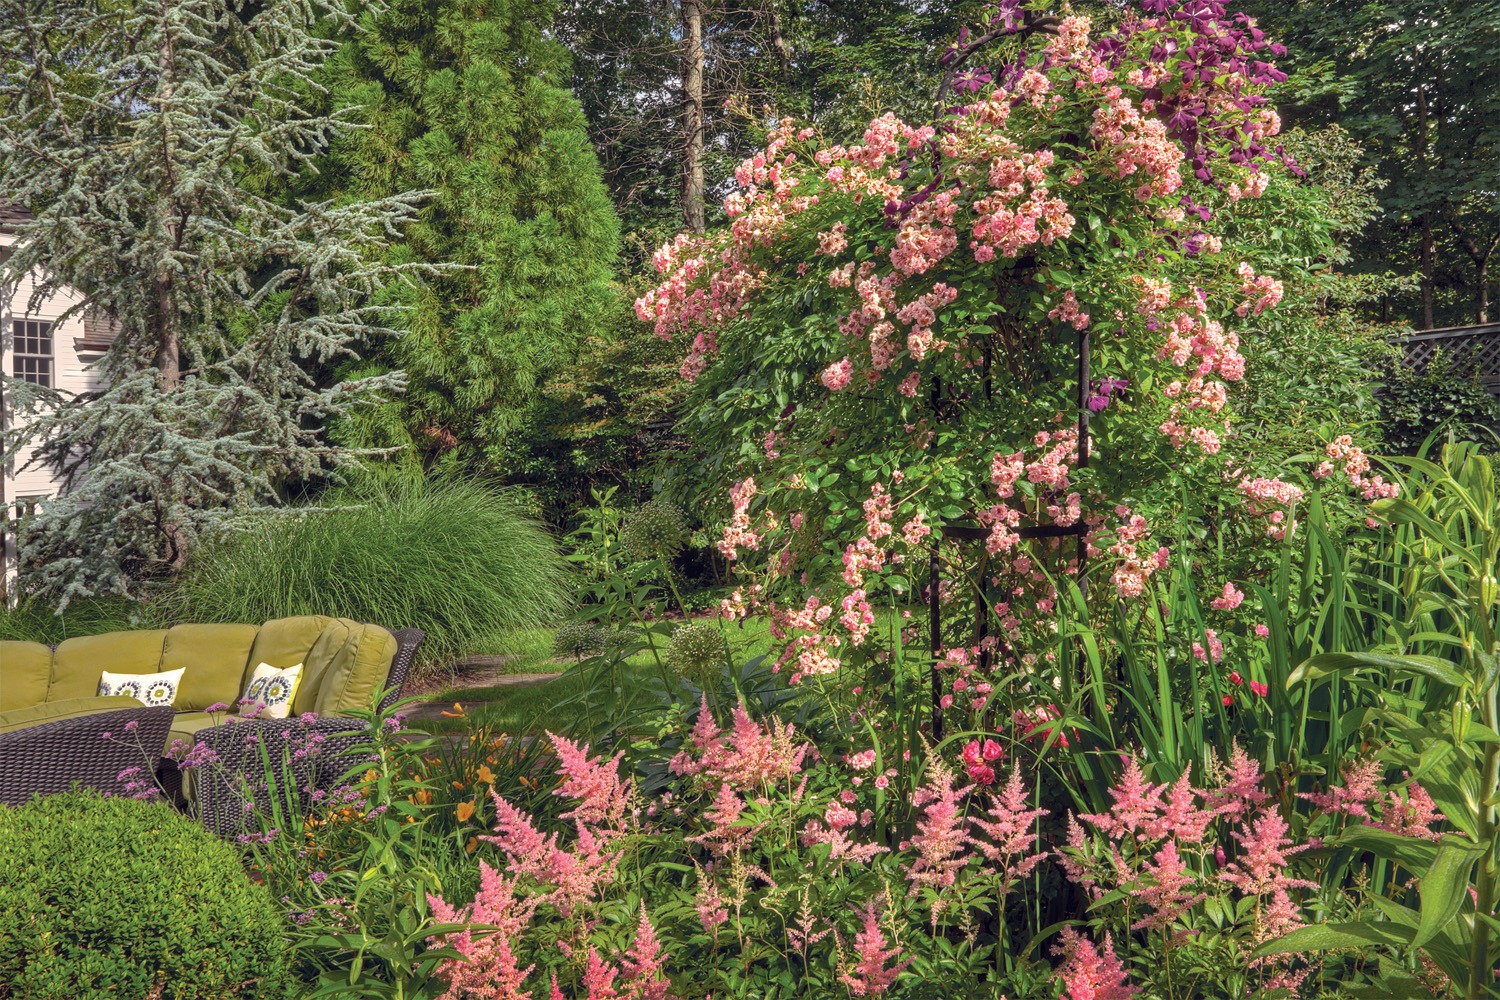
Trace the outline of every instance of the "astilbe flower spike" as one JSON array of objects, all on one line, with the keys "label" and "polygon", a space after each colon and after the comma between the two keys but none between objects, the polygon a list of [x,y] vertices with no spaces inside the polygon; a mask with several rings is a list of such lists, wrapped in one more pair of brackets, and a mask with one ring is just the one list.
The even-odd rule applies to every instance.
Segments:
[{"label": "astilbe flower spike", "polygon": [[440,923],[464,923],[494,926],[493,932],[476,932],[468,929],[428,940],[434,944],[446,944],[458,951],[462,958],[445,960],[438,968],[438,974],[449,986],[439,1000],[532,1000],[531,992],[523,988],[525,980],[535,966],[520,968],[513,950],[513,941],[530,920],[536,904],[534,899],[519,899],[515,893],[516,883],[481,861],[480,866],[480,888],[473,903],[463,908],[455,908],[440,897],[429,893],[428,899],[434,919]]},{"label": "astilbe flower spike", "polygon": [[1065,927],[1061,933],[1061,940],[1052,952],[1063,959],[1053,976],[1062,981],[1066,1000],[1131,1000],[1138,990],[1128,984],[1125,972],[1114,952],[1110,938],[1106,935],[1102,952],[1088,938],[1082,937],[1071,927]]},{"label": "astilbe flower spike", "polygon": [[911,963],[910,958],[892,965],[886,964],[900,957],[900,947],[887,949],[885,936],[873,901],[868,901],[861,914],[862,928],[856,935],[855,944],[857,960],[853,966],[841,972],[840,977],[854,997],[881,996]]},{"label": "astilbe flower spike", "polygon": [[1117,839],[1141,833],[1158,817],[1162,810],[1161,796],[1162,788],[1145,780],[1138,761],[1134,755],[1127,755],[1120,779],[1109,789],[1113,804],[1109,812],[1100,814],[1081,814],[1081,818],[1110,837]]},{"label": "astilbe flower spike", "polygon": [[991,870],[998,874],[1007,888],[1017,879],[1025,878],[1049,854],[1037,848],[1036,820],[1049,815],[1049,811],[1041,808],[1031,809],[1018,766],[997,793],[991,795],[991,808],[981,817],[975,817],[972,822],[985,836],[972,838],[972,842],[992,865]]},{"label": "astilbe flower spike", "polygon": [[647,915],[644,902],[642,902],[635,938],[622,963],[625,977],[625,996],[631,1000],[671,1000],[670,985],[663,973],[666,958]]},{"label": "astilbe flower spike", "polygon": [[[955,787],[953,773],[935,759],[930,765],[928,782],[917,789],[913,797],[913,804],[923,809],[923,818],[917,821],[917,831],[909,841],[919,854],[908,870],[908,878],[913,890],[925,886],[939,891],[955,884],[957,871],[966,864],[965,848],[971,842],[960,803],[972,786]],[[935,924],[940,905],[934,902],[933,920]]]},{"label": "astilbe flower spike", "polygon": [[618,767],[623,751],[607,762],[600,757],[587,757],[588,745],[581,747],[567,739],[547,732],[560,764],[558,773],[565,778],[552,794],[577,801],[575,808],[560,815],[597,828],[596,832],[622,829],[627,811],[632,782],[621,782]]}]

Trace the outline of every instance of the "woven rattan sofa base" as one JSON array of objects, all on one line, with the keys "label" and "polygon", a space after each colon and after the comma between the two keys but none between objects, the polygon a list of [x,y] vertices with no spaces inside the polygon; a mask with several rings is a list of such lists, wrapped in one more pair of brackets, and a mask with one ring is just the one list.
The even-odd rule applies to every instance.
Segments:
[{"label": "woven rattan sofa base", "polygon": [[36,795],[49,795],[67,791],[76,784],[111,794],[123,794],[127,779],[121,780],[121,774],[134,767],[140,780],[150,780],[172,724],[173,714],[170,706],[121,709],[47,722],[0,734],[0,803],[11,805],[22,804]]},{"label": "woven rattan sofa base", "polygon": [[[205,826],[223,838],[245,833],[256,810],[274,816],[273,801],[289,806],[296,817],[312,806],[319,792],[329,792],[343,775],[359,763],[347,751],[371,740],[361,719],[331,716],[311,719],[235,720],[199,731],[195,737],[195,756],[208,759],[194,773],[196,803]],[[398,702],[424,634],[420,629],[391,630],[398,643],[380,707],[383,712]]]}]

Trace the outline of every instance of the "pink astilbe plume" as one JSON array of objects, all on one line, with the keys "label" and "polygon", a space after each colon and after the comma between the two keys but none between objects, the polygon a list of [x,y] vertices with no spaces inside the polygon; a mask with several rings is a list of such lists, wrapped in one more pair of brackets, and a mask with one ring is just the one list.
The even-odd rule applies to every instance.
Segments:
[{"label": "pink astilbe plume", "polygon": [[1326,793],[1299,793],[1299,797],[1312,803],[1322,811],[1332,814],[1343,814],[1362,820],[1374,820],[1369,808],[1372,804],[1381,800],[1384,767],[1377,759],[1367,759],[1350,765],[1343,773],[1343,785],[1329,788]]},{"label": "pink astilbe plume", "polygon": [[1149,826],[1153,826],[1162,812],[1161,794],[1164,786],[1155,785],[1145,780],[1138,761],[1133,755],[1127,755],[1121,775],[1109,793],[1114,802],[1109,812],[1101,814],[1081,814],[1080,818],[1113,839],[1144,833]]},{"label": "pink astilbe plume", "polygon": [[[957,872],[967,861],[965,850],[971,839],[967,832],[961,802],[972,786],[954,787],[954,774],[935,760],[930,767],[927,783],[917,789],[913,797],[913,805],[923,809],[923,817],[917,821],[917,831],[909,841],[919,854],[908,870],[908,878],[914,891],[921,885],[940,891],[954,884]],[[935,902],[933,918],[935,924],[939,907]]]},{"label": "pink astilbe plume", "polygon": [[514,806],[493,790],[491,796],[495,809],[494,835],[482,835],[479,839],[496,845],[506,854],[509,862],[508,870],[517,875],[527,875],[540,882],[552,882],[556,855],[562,853],[558,847],[556,834],[544,835],[534,827],[528,814]]},{"label": "pink astilbe plume", "polygon": [[618,970],[602,959],[595,948],[589,947],[583,983],[587,991],[587,1000],[616,1000],[620,995],[614,987],[614,982],[618,974]]},{"label": "pink astilbe plume", "polygon": [[1442,833],[1430,828],[1445,819],[1424,787],[1413,781],[1408,784],[1404,799],[1399,789],[1389,792],[1382,810],[1381,820],[1373,825],[1397,834],[1431,840],[1441,840]]},{"label": "pink astilbe plume", "polygon": [[1198,844],[1202,842],[1208,828],[1218,818],[1213,811],[1202,806],[1199,801],[1207,794],[1192,786],[1188,774],[1184,773],[1179,779],[1168,787],[1161,804],[1161,812],[1158,818],[1147,826],[1147,835],[1157,839],[1170,837],[1183,844]]},{"label": "pink astilbe plume", "polygon": [[515,893],[516,884],[480,861],[481,886],[473,904],[457,909],[439,897],[429,894],[428,899],[434,919],[439,923],[485,924],[496,927],[492,932],[463,931],[428,939],[430,944],[452,946],[463,958],[446,960],[438,967],[438,975],[449,985],[441,1000],[531,1000],[533,994],[523,989],[524,981],[535,966],[520,968],[511,943],[530,920],[535,908],[535,901],[518,899]]},{"label": "pink astilbe plume", "polygon": [[1132,930],[1161,930],[1167,928],[1182,914],[1206,898],[1206,894],[1191,891],[1196,887],[1195,878],[1187,869],[1178,852],[1176,842],[1169,841],[1141,868],[1146,883],[1130,891],[1130,895],[1151,908],[1151,912],[1130,926]]},{"label": "pink astilbe plume", "polygon": [[1271,797],[1261,786],[1264,775],[1258,763],[1248,756],[1236,742],[1231,744],[1230,756],[1225,766],[1221,785],[1209,794],[1209,806],[1216,814],[1236,818],[1247,816]]},{"label": "pink astilbe plume", "polygon": [[729,783],[720,785],[712,807],[704,811],[703,818],[710,824],[704,833],[686,838],[688,842],[701,844],[709,849],[715,855],[722,856],[749,841],[759,827],[755,824],[739,822],[745,805]]},{"label": "pink astilbe plume", "polygon": [[1062,980],[1066,1000],[1130,1000],[1138,990],[1128,984],[1125,972],[1114,952],[1110,938],[1106,935],[1102,952],[1089,939],[1082,937],[1071,927],[1065,927],[1061,932],[1061,940],[1052,953],[1062,958],[1062,964],[1054,971],[1054,977]]},{"label": "pink astilbe plume", "polygon": [[1263,896],[1298,887],[1317,889],[1318,883],[1289,877],[1286,873],[1289,862],[1288,856],[1306,848],[1293,846],[1293,841],[1287,836],[1288,826],[1278,813],[1269,810],[1249,820],[1232,834],[1242,847],[1240,856],[1224,868],[1219,877],[1248,895]]},{"label": "pink astilbe plume", "polygon": [[874,857],[889,850],[885,845],[873,843],[863,843],[845,831],[847,827],[837,825],[832,822],[827,826],[815,819],[811,819],[805,825],[799,841],[807,847],[819,844],[830,845],[830,860],[846,860],[860,864],[868,863]]},{"label": "pink astilbe plume", "polygon": [[642,904],[636,934],[631,946],[622,962],[625,979],[625,996],[631,1000],[671,1000],[670,985],[663,973],[666,958],[647,915],[644,902]]},{"label": "pink astilbe plume", "polygon": [[727,735],[716,726],[705,695],[700,706],[699,717],[689,738],[690,751],[686,747],[674,757],[669,766],[673,773],[699,776],[712,783],[726,783],[741,791],[784,780],[799,772],[808,748],[795,740],[795,726],[772,720],[763,725],[752,719],[742,703],[735,707],[731,729]]},{"label": "pink astilbe plume", "polygon": [[576,801],[575,808],[560,815],[596,828],[597,832],[622,830],[627,812],[632,783],[620,779],[618,764],[623,756],[623,750],[607,762],[600,757],[588,758],[588,745],[581,747],[567,739],[547,732],[560,764],[557,773],[565,778],[553,794]]},{"label": "pink astilbe plume", "polygon": [[882,995],[911,963],[910,959],[891,965],[886,964],[900,957],[900,947],[887,949],[885,937],[874,902],[869,901],[861,913],[863,926],[855,938],[856,961],[852,968],[847,968],[839,975],[854,997],[877,996]]},{"label": "pink astilbe plume", "polygon": [[982,816],[972,822],[985,836],[971,838],[972,842],[991,864],[991,870],[1000,876],[1007,890],[1014,880],[1026,877],[1047,856],[1047,852],[1038,849],[1035,825],[1037,820],[1049,814],[1048,810],[1040,808],[1030,809],[1019,768],[1015,768],[998,792],[991,795],[991,808]]},{"label": "pink astilbe plume", "polygon": [[1103,893],[1089,865],[1083,856],[1089,845],[1088,835],[1077,821],[1076,817],[1070,813],[1067,820],[1066,850],[1056,852],[1056,857],[1068,880],[1084,888],[1092,898],[1099,898]]},{"label": "pink astilbe plume", "polygon": [[593,899],[599,885],[613,878],[618,856],[608,851],[609,842],[579,822],[576,823],[578,835],[572,851],[561,849],[556,833],[544,836],[536,829],[528,815],[492,791],[496,814],[494,835],[482,835],[480,839],[498,846],[507,857],[507,870],[514,876],[525,875],[552,890],[544,897],[566,912]]}]

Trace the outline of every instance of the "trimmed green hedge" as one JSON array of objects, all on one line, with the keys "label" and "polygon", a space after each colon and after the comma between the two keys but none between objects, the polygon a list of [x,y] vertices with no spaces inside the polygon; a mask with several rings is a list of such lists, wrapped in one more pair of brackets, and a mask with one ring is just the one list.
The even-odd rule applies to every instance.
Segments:
[{"label": "trimmed green hedge", "polygon": [[16,808],[0,807],[0,997],[30,1000],[268,1000],[293,996],[282,913],[265,890],[248,879],[237,850],[165,805],[77,792],[38,799]]}]

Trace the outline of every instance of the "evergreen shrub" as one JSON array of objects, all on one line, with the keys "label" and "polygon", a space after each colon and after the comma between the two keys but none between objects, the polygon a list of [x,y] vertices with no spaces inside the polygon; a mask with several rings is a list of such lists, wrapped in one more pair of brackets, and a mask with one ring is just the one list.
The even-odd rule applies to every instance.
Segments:
[{"label": "evergreen shrub", "polygon": [[0,807],[0,996],[28,1000],[86,1000],[90,998],[179,1000],[286,997],[292,994],[283,920],[270,894],[247,878],[236,849],[163,804],[75,792],[38,799],[16,808]]}]

